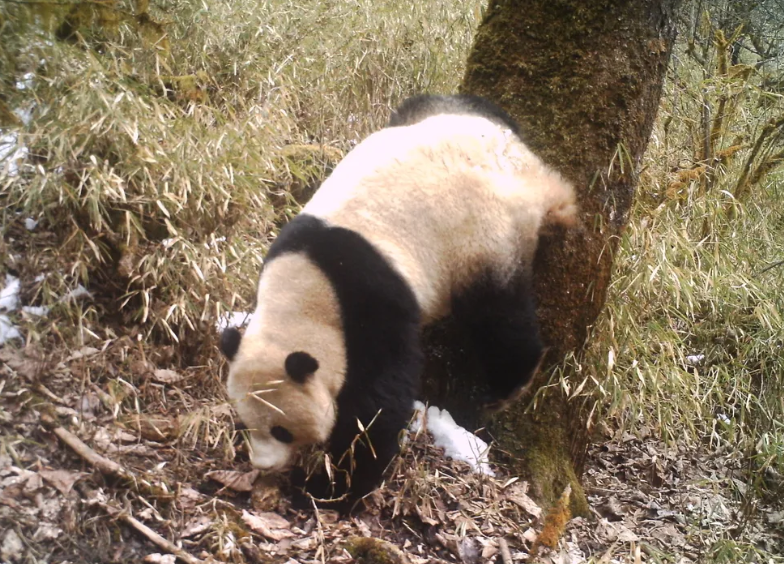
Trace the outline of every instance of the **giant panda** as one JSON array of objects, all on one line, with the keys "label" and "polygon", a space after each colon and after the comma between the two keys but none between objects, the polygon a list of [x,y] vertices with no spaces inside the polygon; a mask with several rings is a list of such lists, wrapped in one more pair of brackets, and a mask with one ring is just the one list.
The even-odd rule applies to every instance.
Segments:
[{"label": "giant panda", "polygon": [[[543,224],[573,225],[578,215],[573,187],[532,153],[521,140],[516,124],[504,111],[482,98],[464,95],[445,96],[425,95],[406,100],[392,115],[389,126],[369,136],[347,154],[296,217],[282,229],[267,254],[258,285],[256,308],[244,333],[229,328],[221,335],[221,349],[229,361],[227,392],[249,432],[252,465],[262,469],[287,469],[300,446],[326,443],[335,472],[312,479],[307,489],[316,499],[337,499],[343,509],[378,486],[387,465],[399,450],[399,436],[411,418],[423,368],[422,327],[450,313],[464,325],[486,370],[489,409],[500,409],[520,395],[535,372],[543,354],[531,288],[532,262]],[[302,473],[295,471],[297,485],[303,485]]]}]

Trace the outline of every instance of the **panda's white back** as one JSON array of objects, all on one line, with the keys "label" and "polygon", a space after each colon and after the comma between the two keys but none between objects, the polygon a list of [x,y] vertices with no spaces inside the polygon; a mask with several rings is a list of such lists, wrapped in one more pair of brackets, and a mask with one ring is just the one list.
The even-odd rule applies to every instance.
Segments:
[{"label": "panda's white back", "polygon": [[359,233],[371,242],[395,267],[412,287],[422,310],[424,324],[448,313],[451,296],[463,289],[488,268],[500,281],[511,276],[520,264],[529,264],[536,247],[539,229],[548,212],[569,216],[567,208],[574,207],[573,189],[559,175],[547,167],[509,130],[485,118],[472,115],[435,115],[413,125],[386,128],[370,136],[354,148],[336,168],[305,207],[302,212]]}]

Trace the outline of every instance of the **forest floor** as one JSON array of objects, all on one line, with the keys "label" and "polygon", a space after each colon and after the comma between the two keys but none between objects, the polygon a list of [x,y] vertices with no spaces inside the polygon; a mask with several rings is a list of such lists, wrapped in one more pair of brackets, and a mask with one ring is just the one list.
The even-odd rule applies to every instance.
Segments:
[{"label": "forest floor", "polygon": [[7,455],[0,460],[0,562],[210,562],[411,562],[455,562],[469,564],[481,562],[783,562],[784,546],[784,511],[781,502],[756,500],[747,495],[745,474],[721,446],[708,448],[663,443],[652,434],[637,436],[603,427],[604,441],[591,447],[583,477],[592,515],[571,518],[563,529],[555,510],[548,515],[527,495],[527,484],[495,465],[495,477],[472,473],[467,464],[445,460],[424,433],[412,437],[382,488],[365,500],[366,509],[354,518],[341,520],[331,511],[294,512],[274,482],[251,469],[242,442],[233,434],[228,403],[198,399],[199,382],[218,378],[199,367],[185,372],[155,368],[131,339],[123,338],[75,351],[0,348],[0,430]]}]

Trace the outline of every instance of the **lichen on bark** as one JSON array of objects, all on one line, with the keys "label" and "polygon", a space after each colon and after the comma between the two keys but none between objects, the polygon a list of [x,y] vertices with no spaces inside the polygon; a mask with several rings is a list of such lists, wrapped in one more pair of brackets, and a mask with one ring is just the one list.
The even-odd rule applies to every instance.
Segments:
[{"label": "lichen on bark", "polygon": [[[534,263],[535,289],[544,340],[549,347],[546,365],[553,366],[569,352],[579,350],[604,303],[618,237],[627,221],[637,180],[637,168],[651,132],[674,36],[673,10],[676,0],[491,0],[469,57],[462,91],[490,98],[510,113],[519,123],[526,143],[546,162],[576,185],[581,209],[581,227],[570,232],[543,233]],[[553,503],[568,482],[572,485],[572,512],[583,515],[588,508],[578,479],[587,441],[585,417],[558,392],[541,397],[535,410],[526,410],[530,396],[491,422],[490,431],[518,469],[530,480],[542,503]],[[447,322],[429,333],[429,359],[426,388],[434,398],[459,410],[461,400],[434,382],[446,377],[465,393],[463,382],[476,383],[476,365],[465,350],[470,347]],[[550,371],[544,369],[533,386],[534,391],[544,383]],[[465,416],[463,421],[475,425],[477,416]]]}]

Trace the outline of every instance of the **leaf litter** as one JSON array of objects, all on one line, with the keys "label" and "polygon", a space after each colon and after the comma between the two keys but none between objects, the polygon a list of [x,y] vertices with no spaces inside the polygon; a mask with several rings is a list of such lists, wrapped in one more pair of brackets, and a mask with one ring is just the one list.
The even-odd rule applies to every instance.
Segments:
[{"label": "leaf litter", "polygon": [[[262,562],[351,562],[368,547],[357,544],[359,538],[388,542],[411,563],[442,562],[526,562],[537,548],[534,561],[549,563],[675,561],[683,564],[703,561],[707,550],[721,539],[740,537],[771,554],[782,554],[782,508],[773,501],[755,504],[752,517],[736,482],[743,484],[743,471],[727,454],[618,432],[591,448],[584,479],[592,515],[571,518],[550,549],[539,541],[549,513],[530,496],[527,482],[500,465],[491,463],[495,476],[474,472],[468,462],[447,459],[426,432],[411,433],[400,457],[392,465],[383,486],[364,500],[364,511],[343,521],[332,511],[295,511],[278,488],[283,478],[263,474],[249,466],[245,445],[230,428],[223,402],[190,395],[186,389],[164,391],[185,382],[164,383],[133,370],[138,349],[127,343],[113,342],[67,364],[68,351],[42,358],[33,351],[2,349],[2,432],[14,446],[0,457],[0,548],[5,562],[22,562],[36,554],[39,561],[76,560],[80,549],[71,539],[79,537],[98,561],[118,557],[155,562],[184,561]],[[79,413],[85,406],[84,394],[73,393],[71,383],[79,371],[103,372],[109,364],[118,368],[128,398],[148,396],[145,413],[129,414],[137,404],[120,398],[114,379],[99,380],[93,397],[113,397],[122,403],[116,414],[99,402],[91,407],[92,417],[54,419],[55,425],[65,425],[93,454],[65,448],[48,411],[53,404],[46,395],[29,400],[36,379],[60,400],[59,406]],[[152,438],[131,422],[146,419],[177,421],[186,406],[191,413],[198,404],[216,419],[200,422],[196,442],[184,445],[182,431]],[[122,521],[122,549],[101,539],[116,520]],[[42,379],[36,366],[55,367]],[[164,392],[166,403],[149,401]],[[195,372],[190,378],[207,377]]]}]

